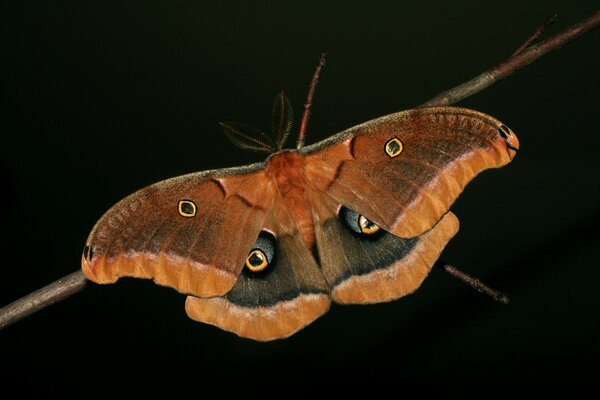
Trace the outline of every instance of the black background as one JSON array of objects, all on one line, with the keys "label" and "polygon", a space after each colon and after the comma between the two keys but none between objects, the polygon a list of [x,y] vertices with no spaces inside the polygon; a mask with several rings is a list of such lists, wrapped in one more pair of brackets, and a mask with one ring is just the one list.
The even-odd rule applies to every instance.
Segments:
[{"label": "black background", "polygon": [[[283,87],[299,111],[318,55],[327,50],[330,59],[321,77],[309,130],[309,144],[374,117],[410,108],[504,60],[553,11],[561,18],[551,29],[552,34],[594,13],[598,2],[542,1],[486,2],[307,2],[187,2],[175,1],[79,2],[9,1],[0,6],[1,55],[0,170],[2,175],[0,304],[5,304],[77,269],[85,239],[96,220],[120,198],[148,184],[188,172],[246,164],[262,158],[230,145],[216,122],[230,119],[269,129],[273,96]],[[512,165],[484,173],[468,187],[453,208],[461,221],[461,230],[444,251],[443,258],[511,295],[512,303],[502,306],[435,269],[416,293],[393,303],[368,306],[333,306],[325,316],[289,339],[268,343],[256,343],[187,319],[183,306],[185,296],[147,281],[123,279],[114,285],[91,285],[84,291],[0,332],[0,388],[21,393],[85,393],[186,394],[203,398],[211,388],[225,394],[243,387],[259,393],[279,393],[279,383],[312,393],[319,384],[345,380],[355,388],[393,388],[395,396],[416,390],[445,394],[483,391],[488,394],[584,392],[594,389],[594,366],[600,354],[599,329],[600,130],[597,122],[600,67],[599,32],[592,32],[487,90],[459,103],[497,117],[517,132],[522,148]]]}]

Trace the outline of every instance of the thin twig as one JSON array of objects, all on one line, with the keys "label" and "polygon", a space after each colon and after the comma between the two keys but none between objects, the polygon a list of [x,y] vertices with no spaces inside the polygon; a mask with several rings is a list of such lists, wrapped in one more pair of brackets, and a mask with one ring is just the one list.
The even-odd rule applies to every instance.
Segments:
[{"label": "thin twig", "polygon": [[536,61],[543,56],[558,49],[567,43],[596,28],[600,25],[600,11],[589,18],[575,25],[537,45],[532,45],[499,65],[456,87],[444,92],[422,104],[421,107],[430,106],[444,106],[453,104],[463,99],[481,91],[528,65]]},{"label": "thin twig", "polygon": [[[486,72],[459,86],[444,92],[422,105],[424,106],[449,105],[479,92],[540,58],[546,54],[557,49],[600,25],[600,11],[591,17],[536,46],[529,47],[510,58],[504,63]],[[88,282],[81,271],[77,271],[0,309],[0,330],[29,315],[82,290]],[[319,73],[325,62],[325,55],[322,55],[312,80],[302,121],[298,146],[302,148],[315,88]],[[485,287],[482,283],[473,278],[469,277],[472,282],[478,282]],[[451,271],[455,271],[454,267],[449,266]],[[531,43],[535,38],[526,42]],[[498,301],[503,301],[501,297]]]},{"label": "thin twig", "polygon": [[508,296],[499,291],[493,289],[486,285],[478,279],[474,278],[455,267],[451,265],[443,263],[440,263],[446,272],[455,277],[459,279],[473,288],[482,293],[486,294],[490,296],[495,300],[500,302],[504,304],[508,304],[510,300]]},{"label": "thin twig", "polygon": [[12,303],[0,309],[0,330],[42,309],[68,297],[84,289],[86,285],[87,280],[82,271],[79,270],[60,279],[36,291],[31,293]]},{"label": "thin twig", "polygon": [[319,76],[322,68],[326,62],[326,53],[321,54],[321,55],[314,72],[309,88],[306,101],[304,105],[304,109],[299,131],[297,142],[297,149],[302,148],[304,144],[306,136],[308,123],[312,106],[314,95]]},{"label": "thin twig", "polygon": [[512,57],[516,56],[532,44],[536,40],[546,31],[549,26],[556,22],[558,18],[558,14],[554,14],[547,18],[543,25],[537,28],[531,35],[511,56]]}]

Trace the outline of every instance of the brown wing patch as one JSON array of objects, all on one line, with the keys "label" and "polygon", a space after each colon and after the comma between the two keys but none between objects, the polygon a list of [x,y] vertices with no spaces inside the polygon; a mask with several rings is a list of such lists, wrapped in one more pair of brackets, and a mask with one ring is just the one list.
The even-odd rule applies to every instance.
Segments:
[{"label": "brown wing patch", "polygon": [[329,296],[318,294],[306,294],[291,300],[279,302],[270,306],[246,307],[235,304],[223,297],[219,297],[211,299],[201,299],[189,296],[186,300],[186,312],[192,319],[219,327],[221,329],[234,333],[239,336],[260,341],[267,341],[289,337],[309,324],[328,310],[331,301]]},{"label": "brown wing patch", "polygon": [[[226,170],[215,173],[206,172],[175,178],[152,185],[135,193],[118,203],[105,214],[95,226],[86,243],[93,257],[82,257],[82,268],[88,278],[98,283],[112,283],[122,276],[153,279],[156,283],[174,288],[180,292],[201,296],[216,296],[227,292],[235,282],[254,239],[262,227],[273,201],[273,191],[271,184],[262,171],[249,171],[243,168],[241,175],[232,175]],[[192,217],[181,216],[179,204],[182,198],[191,201],[196,205],[196,214]]]},{"label": "brown wing patch", "polygon": [[330,303],[330,288],[310,251],[304,243],[288,212],[281,201],[276,204],[265,226],[266,231],[272,232],[273,242],[273,255],[269,265],[257,272],[244,268],[230,292],[221,297],[203,299],[189,296],[186,301],[186,311],[192,319],[211,324],[240,336],[262,341],[278,339],[290,336],[315,320],[328,310]]},{"label": "brown wing patch", "polygon": [[428,232],[417,238],[413,239],[414,243],[407,243],[403,246],[398,246],[393,249],[397,252],[395,260],[390,259],[389,264],[383,263],[369,272],[358,274],[344,274],[338,278],[338,282],[332,291],[332,299],[337,303],[348,304],[385,302],[397,299],[413,292],[418,288],[426,277],[445,246],[458,230],[458,219],[451,213],[447,213],[441,221]]},{"label": "brown wing patch", "polygon": [[[360,212],[386,230],[404,238],[419,236],[430,229],[447,211],[467,184],[480,172],[486,169],[500,167],[510,162],[515,155],[519,144],[515,135],[496,119],[475,111],[451,107],[438,107],[411,110],[373,120],[341,133],[332,138],[301,150],[308,158],[305,170],[307,178],[316,190],[325,192],[339,203]],[[386,145],[393,137],[402,142],[402,151],[393,157],[386,153]]]},{"label": "brown wing patch", "polygon": [[[314,206],[316,240],[321,267],[325,278],[332,288],[332,299],[338,303],[375,303],[393,300],[415,291],[427,275],[447,243],[458,230],[458,221],[452,213],[447,213],[432,229],[421,236],[409,239],[400,238],[381,229],[370,230],[367,234],[363,234],[360,229],[352,229],[348,227],[339,205],[334,200],[312,191],[311,202]],[[352,213],[357,218],[359,213]]]}]

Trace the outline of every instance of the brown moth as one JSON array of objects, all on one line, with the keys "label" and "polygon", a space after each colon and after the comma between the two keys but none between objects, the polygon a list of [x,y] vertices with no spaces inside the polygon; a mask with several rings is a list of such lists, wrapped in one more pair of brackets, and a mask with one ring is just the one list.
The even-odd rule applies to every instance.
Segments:
[{"label": "brown moth", "polygon": [[188,317],[249,338],[264,341],[288,337],[327,312],[332,301],[341,304],[360,304],[384,302],[400,298],[416,290],[427,275],[445,246],[458,230],[458,219],[448,210],[468,183],[482,170],[504,166],[513,159],[519,146],[517,136],[498,120],[477,111],[453,107],[418,108],[381,117],[346,130],[318,143],[293,150],[281,150],[291,129],[291,106],[282,92],[276,99],[273,137],[239,123],[222,123],[226,134],[235,143],[247,149],[271,153],[265,161],[247,166],[199,172],[169,179],[143,188],[117,203],[98,221],[87,239],[82,258],[82,268],[87,278],[98,283],[112,283],[122,276],[150,279],[188,295],[185,306]]}]

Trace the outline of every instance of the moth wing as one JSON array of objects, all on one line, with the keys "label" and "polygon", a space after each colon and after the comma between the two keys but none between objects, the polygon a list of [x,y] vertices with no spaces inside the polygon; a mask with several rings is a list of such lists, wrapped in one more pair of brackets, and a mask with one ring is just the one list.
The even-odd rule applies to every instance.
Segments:
[{"label": "moth wing", "polygon": [[[348,223],[341,214],[343,206],[325,196],[314,193],[312,203],[314,208],[316,241],[321,268],[326,279],[332,290],[331,295],[334,302],[342,304],[360,304],[386,302],[397,299],[413,292],[421,285],[448,242],[457,233],[459,226],[458,219],[449,211],[428,231],[417,237],[406,239],[398,237],[381,229],[372,234],[358,233],[348,227]],[[345,214],[353,215],[358,226],[358,213],[349,211]]]},{"label": "moth wing", "polygon": [[270,180],[264,177],[263,163],[244,167],[199,172],[170,179],[145,187],[122,200],[106,212],[97,223],[87,239],[82,260],[82,269],[89,279],[98,283],[111,283],[123,276],[152,279],[158,284],[171,287],[180,292],[206,297],[222,295],[231,289],[241,271],[245,259],[265,221],[273,202],[273,189]]},{"label": "moth wing", "polygon": [[213,325],[241,336],[261,341],[266,341],[288,337],[326,313],[330,305],[330,289],[313,255],[304,242],[289,212],[285,207],[284,202],[276,200],[263,228],[272,238],[273,257],[268,265],[263,271],[257,272],[244,268],[233,288],[223,296],[211,298],[201,298],[190,296],[186,299],[186,311],[189,317],[195,320]]},{"label": "moth wing", "polygon": [[379,118],[357,126],[316,144],[303,148],[300,152],[307,157],[305,172],[307,178],[316,191],[325,193],[339,203],[358,212],[388,231],[401,238],[414,238],[430,230],[448,211],[451,205],[469,182],[484,169],[501,167],[513,160],[519,145],[516,136],[501,122],[480,112],[454,107],[433,107],[409,110]]}]

